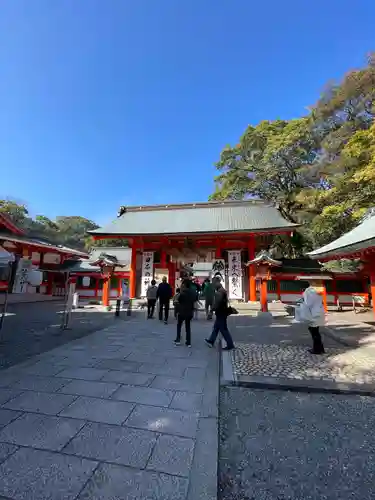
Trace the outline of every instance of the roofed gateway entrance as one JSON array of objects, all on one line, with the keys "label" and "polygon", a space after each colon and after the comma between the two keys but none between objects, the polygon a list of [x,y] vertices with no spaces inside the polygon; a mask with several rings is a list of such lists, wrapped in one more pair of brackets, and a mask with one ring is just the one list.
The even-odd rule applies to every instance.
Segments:
[{"label": "roofed gateway entrance", "polygon": [[255,258],[256,253],[269,247],[273,236],[277,234],[291,234],[295,226],[284,219],[275,207],[260,201],[243,201],[239,202],[211,202],[191,204],[121,207],[117,220],[108,225],[90,232],[94,239],[104,239],[123,238],[127,240],[131,250],[130,281],[130,298],[144,296],[148,284],[154,276],[167,275],[170,283],[174,287],[182,269],[187,265],[204,269],[207,274],[212,267],[221,267],[222,274],[226,276],[227,286],[230,298],[243,300],[256,301],[256,275],[253,266],[246,268],[245,263]]}]

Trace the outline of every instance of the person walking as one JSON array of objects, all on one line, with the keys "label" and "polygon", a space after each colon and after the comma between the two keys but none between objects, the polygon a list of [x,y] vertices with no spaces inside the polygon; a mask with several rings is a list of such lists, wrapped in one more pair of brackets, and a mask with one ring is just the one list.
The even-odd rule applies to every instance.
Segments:
[{"label": "person walking", "polygon": [[176,292],[173,298],[174,314],[175,319],[179,318],[178,317],[178,299],[181,291],[179,287],[176,290]]},{"label": "person walking", "polygon": [[169,311],[170,305],[170,301],[173,295],[172,287],[170,285],[167,281],[167,278],[164,276],[161,283],[159,284],[157,292],[157,298],[159,301],[159,320],[162,321],[163,319],[163,310],[164,312],[164,323],[167,324],[168,322]]},{"label": "person walking", "polygon": [[181,341],[181,332],[183,323],[185,323],[186,339],[185,344],[187,347],[191,347],[191,321],[193,317],[194,311],[194,307],[196,299],[196,294],[192,287],[192,284],[190,280],[184,280],[183,284],[182,282],[180,293],[177,300],[178,304],[177,332],[175,341],[175,345],[180,345]]},{"label": "person walking", "polygon": [[209,278],[206,278],[203,288],[203,296],[205,300],[205,309],[207,321],[212,319],[212,311],[213,307],[214,295],[215,292],[212,283],[211,283]]},{"label": "person walking", "polygon": [[320,326],[325,325],[325,313],[321,295],[316,291],[314,287],[309,284],[309,287],[304,290],[303,297],[303,301],[299,310],[299,315],[302,321],[308,324],[308,329],[311,335],[313,342],[313,348],[309,351],[313,354],[320,355],[325,353],[325,351],[320,332]]},{"label": "person walking", "polygon": [[156,285],[156,281],[152,280],[150,285],[147,289],[146,295],[147,299],[147,307],[148,319],[153,319],[157,298],[157,294],[158,288]]},{"label": "person walking", "polygon": [[227,326],[228,308],[228,296],[226,291],[222,285],[220,279],[214,277],[213,286],[215,290],[213,309],[216,316],[211,335],[208,339],[204,340],[209,347],[213,347],[219,333],[221,333],[226,342],[226,346],[222,349],[228,351],[235,348],[232,337]]}]

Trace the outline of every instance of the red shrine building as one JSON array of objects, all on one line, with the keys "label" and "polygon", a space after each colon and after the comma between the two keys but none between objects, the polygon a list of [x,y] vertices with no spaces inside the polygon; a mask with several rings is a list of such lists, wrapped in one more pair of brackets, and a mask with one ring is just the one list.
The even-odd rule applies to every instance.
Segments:
[{"label": "red shrine building", "polygon": [[129,294],[131,298],[144,296],[152,278],[166,275],[173,289],[184,267],[205,264],[209,271],[213,268],[227,276],[229,296],[241,300],[256,301],[256,277],[251,267],[246,271],[245,263],[255,257],[257,251],[270,245],[273,235],[293,233],[294,225],[284,219],[276,208],[260,201],[243,201],[239,202],[210,202],[190,204],[122,207],[116,220],[108,225],[90,232],[94,239],[102,239],[125,238],[131,250],[131,259],[129,271]]},{"label": "red shrine building", "polygon": [[[366,285],[366,293],[363,294],[365,303],[369,304],[371,295],[373,309],[375,314],[375,209],[370,209],[361,223],[353,229],[332,242],[310,253],[309,258],[324,262],[343,259],[359,260],[359,271],[358,273],[359,281]],[[370,294],[367,286],[370,282]]]},{"label": "red shrine building", "polygon": [[[0,260],[0,292],[8,291],[15,294],[30,294],[35,293],[39,294],[63,296],[65,293],[65,278],[60,269],[61,266],[66,259],[81,259],[88,258],[88,254],[84,252],[67,247],[53,244],[47,241],[29,236],[21,229],[14,224],[9,217],[4,214],[0,213],[0,251],[2,255],[8,255],[12,257],[11,263],[8,263],[8,259],[4,257]],[[32,269],[36,269],[43,272],[43,281],[40,286],[36,287],[27,283],[27,272]]]},{"label": "red shrine building", "polygon": [[[187,266],[193,270],[194,276],[202,280],[218,271],[222,274],[229,296],[233,300],[254,302],[260,299],[260,283],[257,278],[255,266],[245,265],[261,251],[269,248],[275,235],[291,235],[297,226],[285,220],[275,207],[262,201],[250,200],[167,205],[122,207],[116,220],[108,225],[90,232],[95,240],[116,239],[125,239],[129,248],[115,249],[108,247],[96,249],[88,262],[73,270],[78,277],[77,289],[82,297],[102,298],[105,305],[110,299],[121,294],[121,282],[126,285],[130,298],[143,297],[152,278],[159,282],[165,275],[174,289],[178,285],[181,273]],[[271,279],[267,282],[268,300],[280,300],[286,303],[292,303],[299,299],[307,284],[301,279],[304,275],[325,278],[318,261],[307,259],[281,259],[282,266],[272,269]],[[367,284],[364,277],[351,274],[339,276],[333,280],[325,281],[324,289],[325,301],[329,304],[335,304],[339,299],[341,304],[352,304],[353,293],[367,296]],[[116,253],[121,264],[110,277],[101,276],[99,268],[90,264],[98,258],[98,250],[107,254]],[[81,280],[88,272],[91,278],[89,287],[82,287]]]}]

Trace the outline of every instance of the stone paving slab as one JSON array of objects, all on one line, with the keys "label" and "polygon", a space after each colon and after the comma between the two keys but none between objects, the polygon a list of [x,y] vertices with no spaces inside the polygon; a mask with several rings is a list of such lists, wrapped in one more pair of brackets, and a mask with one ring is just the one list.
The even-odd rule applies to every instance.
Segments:
[{"label": "stone paving slab", "polygon": [[30,376],[26,378],[23,378],[13,385],[13,389],[25,390],[29,390],[41,392],[57,392],[67,384],[70,381],[56,378],[39,376]]},{"label": "stone paving slab", "polygon": [[198,422],[198,415],[193,413],[188,413],[183,411],[166,408],[150,406],[138,405],[134,410],[126,421],[126,425],[133,427],[171,434],[184,437],[190,437],[194,438],[196,434]]},{"label": "stone paving slab", "polygon": [[4,409],[0,409],[0,429],[8,424],[20,416],[23,413],[16,411]]},{"label": "stone paving slab", "polygon": [[60,415],[73,418],[84,419],[98,422],[121,425],[127,418],[134,408],[134,404],[116,401],[111,401],[107,399],[103,399],[81,396],[80,396],[69,406],[64,410],[60,412]]},{"label": "stone paving slab", "polygon": [[80,495],[78,500],[117,500],[128,499],[167,500],[185,500],[187,494],[189,482],[188,479],[170,475],[141,470],[133,469],[107,464],[101,464]]},{"label": "stone paving slab", "polygon": [[145,405],[157,406],[164,407],[168,407],[171,403],[173,396],[173,392],[157,389],[146,387],[142,387],[128,386],[124,385],[112,395],[111,399],[130,402]]},{"label": "stone paving slab", "polygon": [[64,449],[66,453],[108,462],[120,464],[134,467],[144,469],[146,466],[157,440],[158,435],[153,432],[104,424],[88,423]]},{"label": "stone paving slab", "polygon": [[217,446],[219,352],[205,348],[203,341],[212,325],[207,322],[193,321],[193,349],[173,346],[176,325],[133,320],[119,322],[86,337],[75,340],[0,372],[0,498],[66,500],[87,498],[114,499],[129,498],[203,500],[213,500],[212,492],[217,488],[216,462]]},{"label": "stone paving slab", "polygon": [[156,376],[152,374],[136,373],[132,373],[127,371],[123,372],[118,370],[114,370],[108,372],[101,380],[105,381],[116,382],[121,384],[125,384],[139,386],[149,386]]},{"label": "stone paving slab", "polygon": [[194,440],[175,436],[162,435],[158,440],[147,465],[147,469],[184,477],[189,477],[191,464],[192,463],[194,447]]},{"label": "stone paving slab", "polygon": [[0,463],[2,462],[16,451],[18,450],[18,446],[6,443],[0,443]]},{"label": "stone paving slab", "polygon": [[0,465],[0,494],[12,499],[53,500],[68,500],[76,498],[90,477],[97,466],[96,462],[75,457],[28,448],[21,448]]},{"label": "stone paving slab", "polygon": [[0,442],[4,442],[24,446],[57,451],[61,450],[79,431],[83,426],[85,422],[76,420],[50,416],[26,413],[11,423],[0,432]]},{"label": "stone paving slab", "polygon": [[51,415],[56,415],[73,402],[76,398],[76,396],[57,394],[55,393],[51,393],[28,391],[23,392],[23,393],[7,402],[3,407],[4,408],[15,410],[41,413]]},{"label": "stone paving slab", "polygon": [[120,388],[120,384],[116,383],[98,381],[78,380],[73,380],[65,384],[58,392],[61,393],[72,395],[92,396],[93,397],[103,398],[110,397],[116,390]]}]

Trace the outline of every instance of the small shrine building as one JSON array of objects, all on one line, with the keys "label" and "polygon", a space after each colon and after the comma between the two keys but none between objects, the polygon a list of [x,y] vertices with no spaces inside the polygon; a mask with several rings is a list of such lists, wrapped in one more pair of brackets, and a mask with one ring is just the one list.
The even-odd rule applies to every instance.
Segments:
[{"label": "small shrine building", "polygon": [[[63,296],[65,293],[65,283],[64,276],[60,270],[61,264],[67,259],[88,259],[88,253],[60,245],[54,244],[43,239],[39,239],[28,235],[21,229],[15,225],[7,215],[0,213],[0,250],[10,254],[14,257],[10,269],[7,261],[1,262],[0,269],[0,292],[4,292],[8,290],[11,293],[34,293]],[[29,269],[36,269],[43,272],[43,281],[40,286],[36,287],[27,284],[26,276]]]},{"label": "small shrine building", "polygon": [[360,260],[359,269],[359,275],[361,280],[367,283],[370,281],[370,293],[372,300],[372,304],[375,314],[375,209],[370,209],[360,224],[353,229],[332,242],[310,253],[309,257],[320,262],[325,262],[333,260],[347,259]]}]

